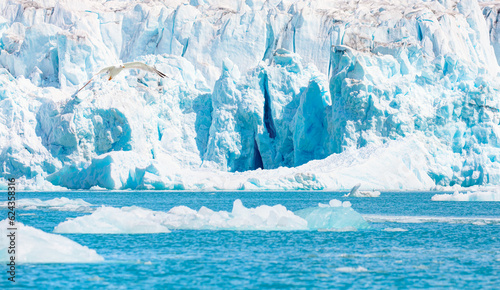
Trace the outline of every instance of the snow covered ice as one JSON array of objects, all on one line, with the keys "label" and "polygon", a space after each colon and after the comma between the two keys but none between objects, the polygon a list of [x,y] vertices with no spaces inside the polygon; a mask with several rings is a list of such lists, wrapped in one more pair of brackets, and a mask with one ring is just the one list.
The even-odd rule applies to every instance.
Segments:
[{"label": "snow covered ice", "polygon": [[332,206],[327,205],[300,210],[295,213],[286,209],[282,204],[273,206],[263,205],[253,208],[246,208],[240,200],[236,199],[233,204],[232,212],[222,211],[215,211],[203,206],[197,211],[185,206],[176,206],[167,212],[155,211],[134,206],[118,208],[103,206],[91,214],[68,220],[55,227],[54,231],[58,233],[105,233],[110,234],[125,233],[129,234],[146,233],[165,233],[172,229],[207,230],[309,230],[326,229],[365,229],[369,227],[368,223],[362,218],[360,214],[353,210],[349,202],[331,201]]},{"label": "snow covered ice", "polygon": [[[104,261],[104,258],[97,254],[95,250],[90,249],[75,242],[65,237],[58,235],[44,232],[38,229],[16,222],[16,249],[16,262],[25,263],[91,263]],[[9,232],[6,228],[9,228],[8,219],[0,221],[0,261],[5,262],[9,261],[10,257],[7,252],[7,247],[10,241],[8,236]]]},{"label": "snow covered ice", "polygon": [[[430,1],[306,1],[302,0],[240,1],[114,1],[98,2],[86,0],[8,0],[0,2],[0,178],[21,177],[19,186],[26,190],[83,189],[135,189],[246,190],[269,189],[283,190],[312,189],[347,190],[362,182],[361,190],[428,189],[444,186],[500,185],[500,78],[499,73],[500,53],[499,3],[472,0]],[[101,67],[140,60],[172,77],[162,80],[155,75],[131,70],[110,81],[98,78],[78,94],[73,94]]]}]

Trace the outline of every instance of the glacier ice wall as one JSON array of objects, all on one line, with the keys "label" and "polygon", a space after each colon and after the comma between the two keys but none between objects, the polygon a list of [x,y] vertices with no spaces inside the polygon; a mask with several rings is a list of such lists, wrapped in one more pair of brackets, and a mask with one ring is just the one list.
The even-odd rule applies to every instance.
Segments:
[{"label": "glacier ice wall", "polygon": [[[238,1],[105,1],[7,0],[0,3],[0,177],[20,177],[25,189],[71,188],[146,189],[347,189],[360,182],[366,189],[428,189],[437,186],[500,184],[500,77],[499,73],[500,49],[499,5],[493,2],[461,1],[304,1],[300,0]],[[166,80],[140,71],[128,71],[110,82],[99,78],[75,96],[75,91],[102,67],[128,61],[144,61],[170,76]]]}]

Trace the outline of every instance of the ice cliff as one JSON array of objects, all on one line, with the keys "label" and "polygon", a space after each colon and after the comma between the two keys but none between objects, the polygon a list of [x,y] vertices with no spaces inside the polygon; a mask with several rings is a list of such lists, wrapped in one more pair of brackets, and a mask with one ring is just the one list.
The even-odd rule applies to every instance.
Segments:
[{"label": "ice cliff", "polygon": [[[21,177],[23,189],[79,188],[139,189],[347,189],[359,183],[366,189],[427,189],[444,186],[500,185],[500,3],[468,0],[415,1],[328,1],[274,0],[219,1],[205,0],[175,1],[105,1],[7,0],[0,2],[0,178]],[[98,79],[75,96],[76,91],[101,67],[130,61],[143,61],[172,77],[165,79],[139,71],[127,71],[111,81]]]}]

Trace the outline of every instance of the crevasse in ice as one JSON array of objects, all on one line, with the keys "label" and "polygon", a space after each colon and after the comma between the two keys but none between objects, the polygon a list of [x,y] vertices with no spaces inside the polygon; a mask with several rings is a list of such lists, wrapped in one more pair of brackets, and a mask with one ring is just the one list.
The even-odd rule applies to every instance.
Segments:
[{"label": "crevasse in ice", "polygon": [[[499,6],[496,2],[458,1],[331,1],[276,0],[268,1],[182,1],[164,2],[71,0],[17,1],[0,1],[0,178],[18,177],[24,189],[88,189],[94,187],[113,189],[251,189],[349,189],[361,181],[363,189],[428,189],[438,186],[500,184],[500,147]],[[164,79],[139,71],[127,71],[110,82],[99,78],[75,96],[76,90],[102,67],[128,61],[143,61],[172,77]]]}]

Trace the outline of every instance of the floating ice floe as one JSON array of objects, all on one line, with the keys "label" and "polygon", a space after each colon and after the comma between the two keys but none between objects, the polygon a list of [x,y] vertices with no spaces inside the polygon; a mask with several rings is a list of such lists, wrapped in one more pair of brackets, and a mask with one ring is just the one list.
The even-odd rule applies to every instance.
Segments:
[{"label": "floating ice floe", "polygon": [[[48,209],[58,211],[66,211],[85,212],[89,212],[93,211],[92,204],[89,203],[81,199],[69,199],[65,197],[56,198],[49,200],[43,201],[40,199],[36,198],[20,199],[16,200],[16,208],[21,209],[27,210],[31,210]],[[8,206],[8,202],[7,201],[0,204],[0,207],[4,207],[4,208]]]},{"label": "floating ice floe", "polygon": [[437,194],[432,196],[431,200],[434,201],[500,201],[500,188],[490,190],[461,193],[456,191],[452,194]]},{"label": "floating ice floe", "polygon": [[232,211],[214,211],[203,206],[197,211],[185,206],[177,206],[167,212],[155,211],[134,206],[121,208],[107,207],[103,206],[90,215],[79,217],[63,222],[57,226],[54,231],[61,233],[156,233],[167,232],[171,229],[210,230],[299,230],[322,229],[363,229],[368,227],[368,223],[364,221],[360,214],[352,209],[349,202],[331,201],[334,206],[327,205],[302,210],[295,213],[280,205],[271,206],[263,205],[253,208],[246,208],[239,199],[234,201]]},{"label": "floating ice floe", "polygon": [[[103,257],[97,254],[95,250],[90,249],[60,235],[48,233],[32,227],[24,225],[17,221],[14,226],[18,229],[15,232],[15,239],[16,254],[16,262],[23,263],[91,263],[104,261]],[[10,255],[7,251],[11,243],[11,231],[8,230],[10,221],[6,219],[0,222],[0,261],[5,262],[10,261]]]},{"label": "floating ice floe", "polygon": [[171,231],[161,223],[163,213],[150,210],[134,206],[130,207],[117,208],[105,206],[102,206],[94,211],[91,215],[83,216],[68,220],[55,227],[54,232],[59,233],[86,233],[119,234],[128,233],[132,234],[153,233],[167,233]]}]

